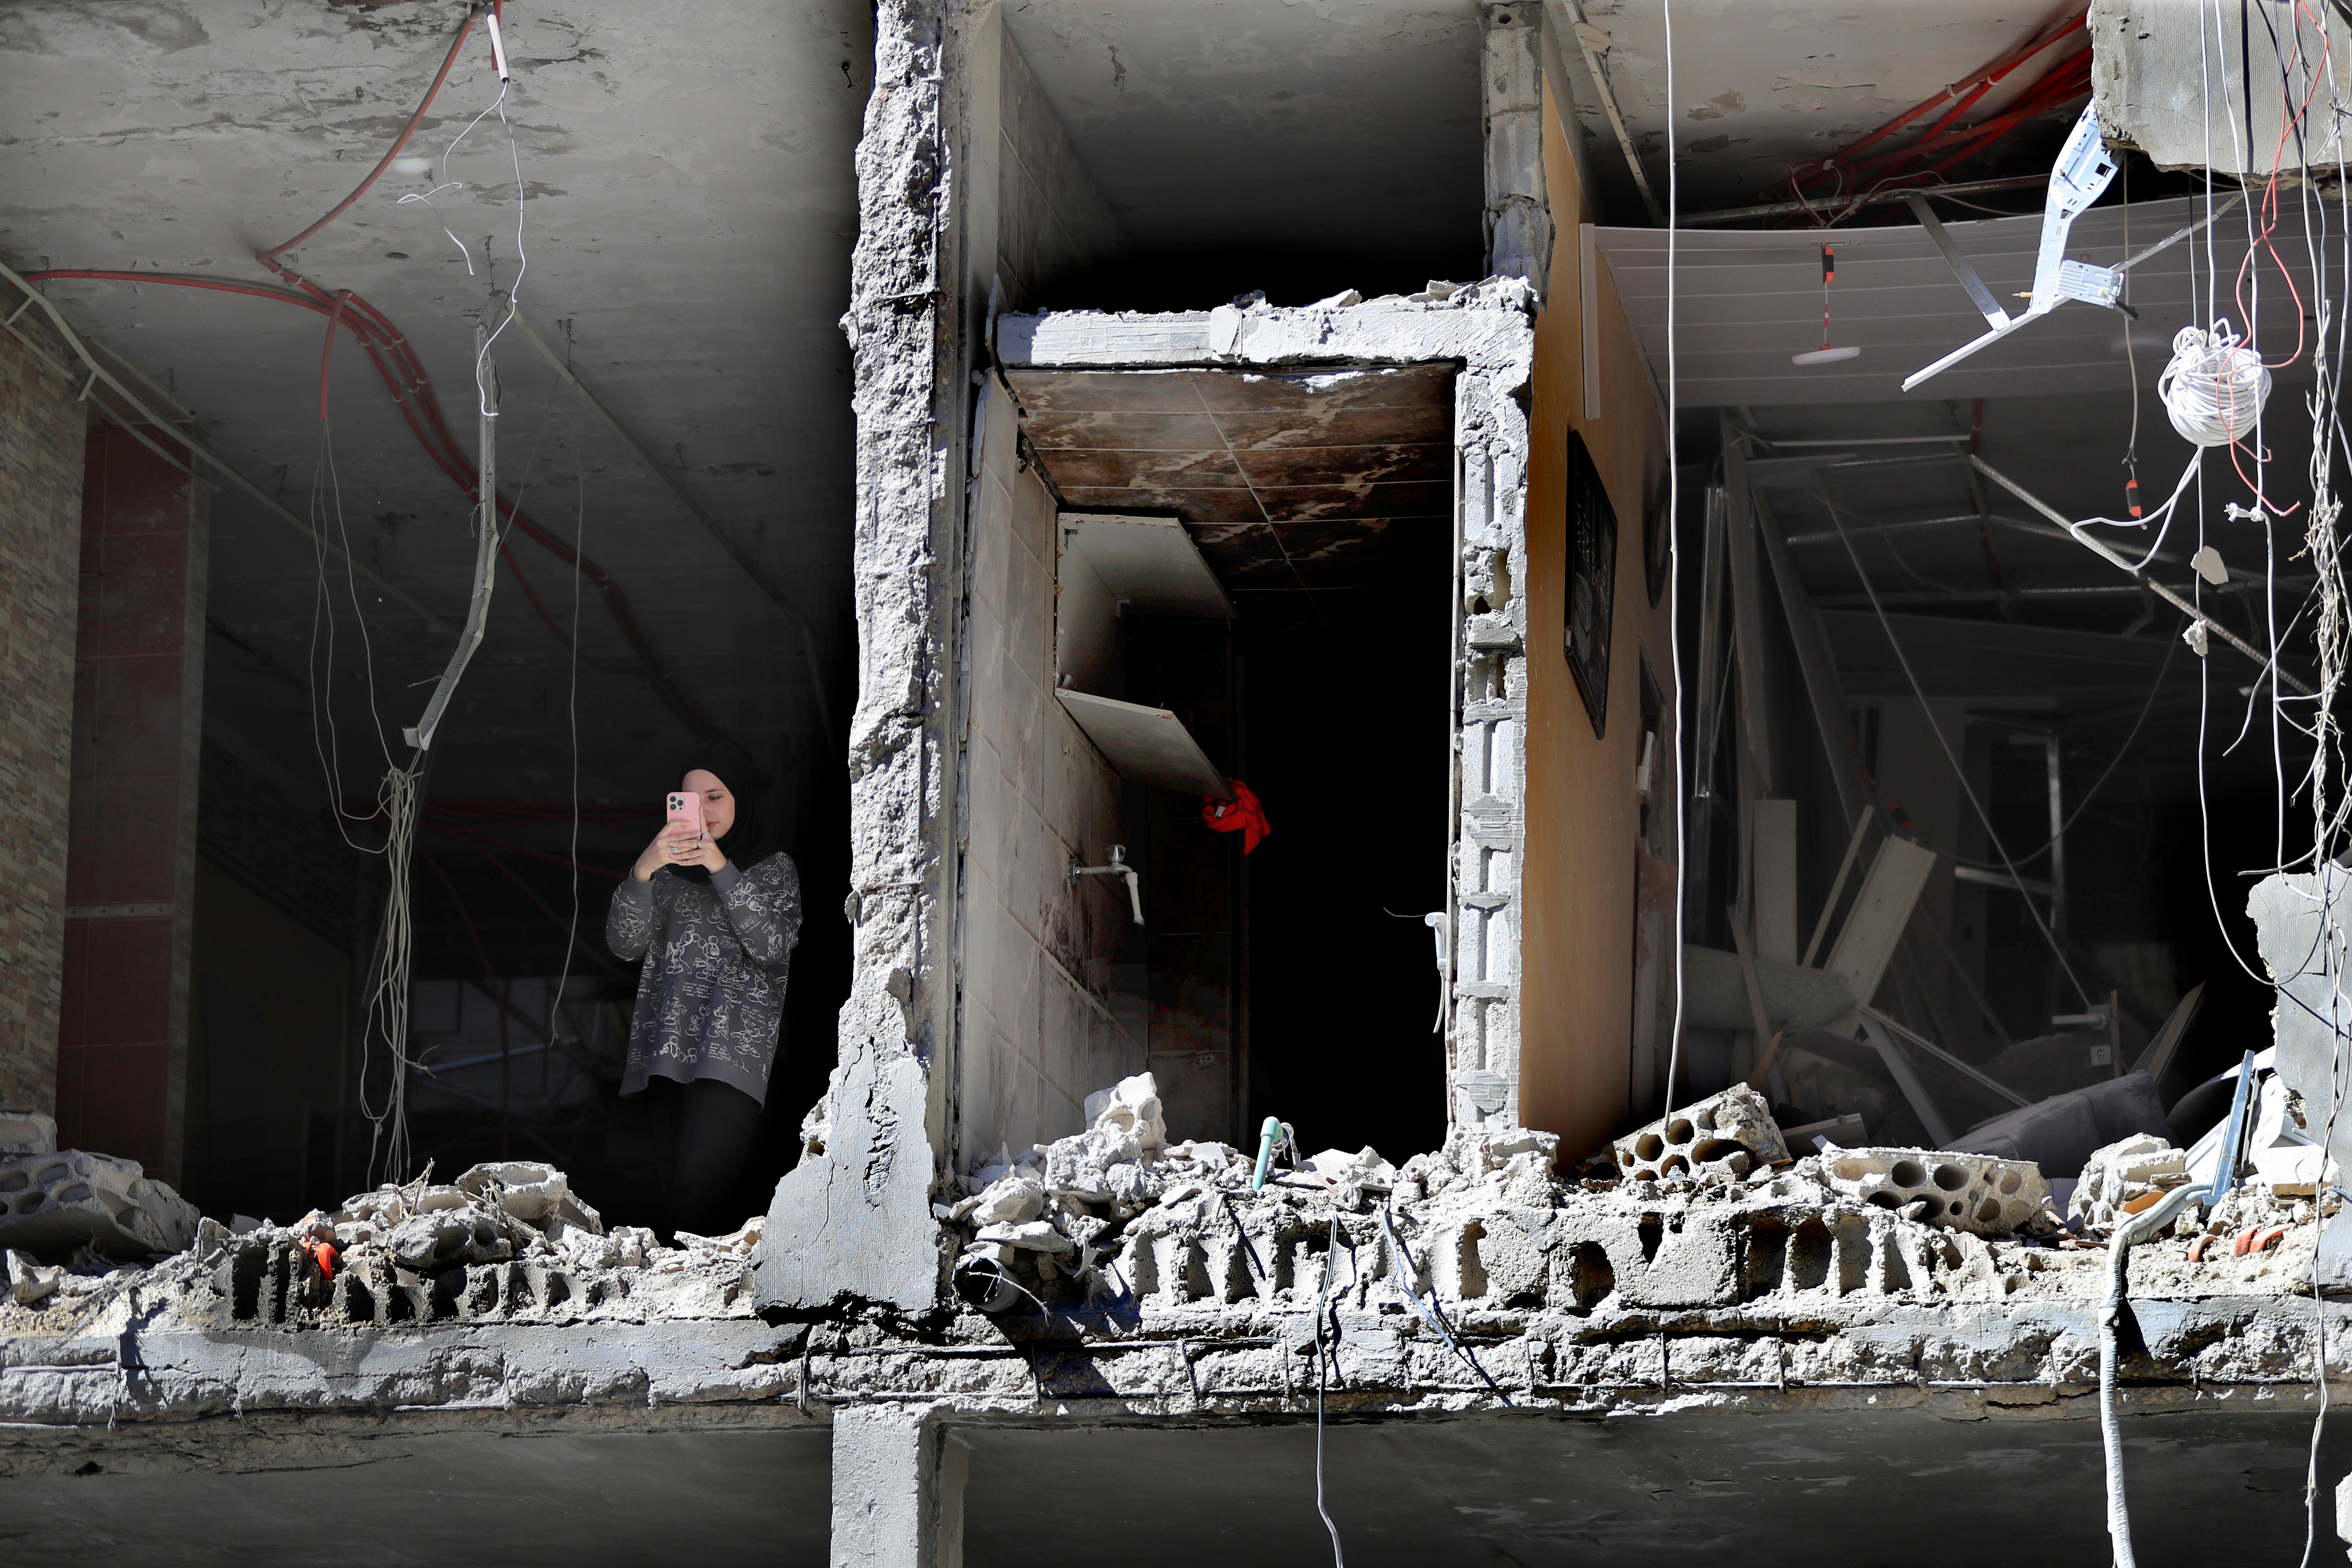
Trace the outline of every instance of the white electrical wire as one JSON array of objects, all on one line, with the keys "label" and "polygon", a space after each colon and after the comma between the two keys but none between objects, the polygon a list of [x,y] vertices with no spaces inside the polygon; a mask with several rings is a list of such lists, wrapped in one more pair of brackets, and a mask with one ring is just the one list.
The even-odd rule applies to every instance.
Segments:
[{"label": "white electrical wire", "polygon": [[[361,1110],[373,1127],[366,1179],[372,1186],[376,1181],[379,1152],[386,1179],[404,1181],[411,1152],[405,1114],[406,1087],[412,1063],[408,1053],[413,940],[410,870],[419,805],[417,772],[395,766],[388,771],[383,785],[383,810],[389,823],[385,856],[390,880],[382,934],[363,999],[362,1058],[359,1087]],[[390,1057],[391,1079],[387,1098],[379,1109],[370,1106],[366,1083],[366,1062],[378,1038],[384,1043]]]},{"label": "white electrical wire", "polygon": [[2175,335],[2172,358],[2158,378],[2157,391],[2178,434],[2200,448],[2231,444],[2254,432],[2272,388],[2272,374],[2259,354],[2221,319],[2210,331],[2191,324]]},{"label": "white electrical wire", "polygon": [[[1685,1027],[1685,1006],[1683,961],[1689,849],[1685,805],[1691,795],[1685,781],[1683,715],[1683,678],[1679,628],[1680,595],[1677,331],[1678,171],[1674,113],[1665,115],[1667,163],[1666,387],[1666,455],[1668,479],[1668,635],[1675,710],[1672,728],[1674,749],[1674,830],[1676,843],[1675,922],[1667,942],[1673,955],[1674,1004],[1664,1110],[1671,1110]],[[1675,66],[1672,0],[1662,0],[1666,99],[1670,107],[1675,100]]]}]

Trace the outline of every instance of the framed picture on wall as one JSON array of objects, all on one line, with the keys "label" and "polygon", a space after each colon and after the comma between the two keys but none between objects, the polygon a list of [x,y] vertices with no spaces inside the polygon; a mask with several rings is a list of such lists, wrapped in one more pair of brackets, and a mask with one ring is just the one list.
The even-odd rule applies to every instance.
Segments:
[{"label": "framed picture on wall", "polygon": [[1598,736],[1605,734],[1618,528],[1611,502],[1580,434],[1572,431],[1568,437],[1565,535],[1566,539],[1563,645],[1566,658]]}]

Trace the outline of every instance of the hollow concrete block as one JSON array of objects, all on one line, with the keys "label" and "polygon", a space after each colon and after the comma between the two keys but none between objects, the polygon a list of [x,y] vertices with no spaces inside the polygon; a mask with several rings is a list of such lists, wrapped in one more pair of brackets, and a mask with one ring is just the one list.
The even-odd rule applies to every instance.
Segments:
[{"label": "hollow concrete block", "polygon": [[2042,1213],[2049,1200],[2049,1187],[2034,1164],[1979,1154],[1905,1148],[1832,1148],[1822,1154],[1822,1175],[1833,1189],[1849,1197],[1896,1212],[1909,1211],[1927,1223],[1988,1236],[2010,1235]]},{"label": "hollow concrete block", "polygon": [[1612,1151],[1622,1173],[1628,1180],[1684,1181],[1704,1184],[1737,1181],[1790,1158],[1785,1141],[1761,1094],[1741,1083],[1669,1114],[1614,1142]]}]

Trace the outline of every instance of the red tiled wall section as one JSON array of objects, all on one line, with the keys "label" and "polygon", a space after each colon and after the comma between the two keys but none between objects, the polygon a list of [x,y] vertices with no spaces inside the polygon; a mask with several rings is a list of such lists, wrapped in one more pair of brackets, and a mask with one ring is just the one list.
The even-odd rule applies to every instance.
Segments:
[{"label": "red tiled wall section", "polygon": [[84,458],[84,414],[72,382],[43,363],[14,334],[0,334],[0,683],[6,690],[0,732],[0,1105],[53,1110],[56,1105],[76,616],[76,571]]},{"label": "red tiled wall section", "polygon": [[76,645],[63,1014],[58,1035],[58,1100],[61,1142],[135,1158],[166,1180],[179,1177],[185,1072],[204,602],[205,507],[194,486],[120,428],[94,424],[89,431],[82,510],[79,637]]}]

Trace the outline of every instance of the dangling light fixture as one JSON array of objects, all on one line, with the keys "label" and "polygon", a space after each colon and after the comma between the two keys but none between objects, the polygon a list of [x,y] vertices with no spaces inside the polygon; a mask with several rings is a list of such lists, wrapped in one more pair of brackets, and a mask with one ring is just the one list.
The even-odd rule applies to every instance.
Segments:
[{"label": "dangling light fixture", "polygon": [[1861,351],[1855,346],[1838,347],[1832,344],[1830,298],[1830,287],[1834,278],[1834,247],[1825,244],[1822,247],[1823,342],[1819,349],[1791,355],[1791,363],[1800,365],[1811,365],[1838,362],[1856,357]]}]

